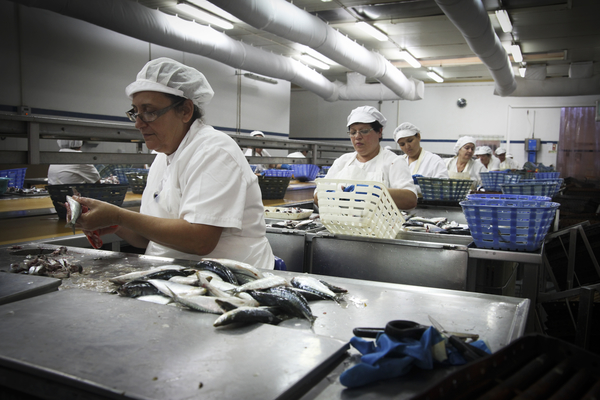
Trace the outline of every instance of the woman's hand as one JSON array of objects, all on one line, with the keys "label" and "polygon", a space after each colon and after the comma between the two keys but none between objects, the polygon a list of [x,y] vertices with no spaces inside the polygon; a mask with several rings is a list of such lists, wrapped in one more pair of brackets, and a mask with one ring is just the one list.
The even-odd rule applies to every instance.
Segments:
[{"label": "woman's hand", "polygon": [[102,235],[117,232],[120,219],[120,214],[121,208],[105,202],[89,198],[75,196],[74,199],[79,202],[82,206],[83,211],[81,215],[77,220],[76,227],[88,232],[97,231]]}]

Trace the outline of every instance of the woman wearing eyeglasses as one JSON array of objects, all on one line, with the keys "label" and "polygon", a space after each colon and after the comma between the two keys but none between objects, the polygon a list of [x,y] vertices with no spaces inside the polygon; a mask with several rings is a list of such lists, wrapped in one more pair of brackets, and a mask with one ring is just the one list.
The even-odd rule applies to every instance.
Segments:
[{"label": "woman wearing eyeglasses", "polygon": [[80,197],[79,202],[90,209],[79,218],[77,225],[88,233],[97,229],[101,235],[114,232],[133,246],[145,248],[148,255],[190,259],[198,259],[204,257],[227,258],[248,263],[259,268],[274,269],[274,257],[267,238],[261,192],[257,180],[239,147],[229,136],[203,123],[203,108],[213,96],[213,90],[203,75],[197,70],[167,58],[160,58],[147,63],[138,74],[137,79],[125,89],[134,106],[127,114],[142,135],[149,150],[158,152],[151,166],[139,214],[104,202]]},{"label": "woman wearing eyeglasses", "polygon": [[[394,201],[399,209],[408,210],[416,207],[417,201],[416,189],[406,163],[394,153],[381,147],[380,143],[387,120],[376,108],[368,106],[363,106],[352,110],[347,119],[348,134],[356,152],[344,154],[334,161],[325,178],[373,181],[381,182],[385,185]],[[315,203],[318,204],[318,199],[315,192]]]}]

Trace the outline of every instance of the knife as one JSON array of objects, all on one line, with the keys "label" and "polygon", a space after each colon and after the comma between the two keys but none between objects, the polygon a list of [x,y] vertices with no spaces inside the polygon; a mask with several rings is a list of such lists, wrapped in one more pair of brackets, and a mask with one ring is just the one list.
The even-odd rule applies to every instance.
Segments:
[{"label": "knife", "polygon": [[446,335],[447,336],[455,336],[459,338],[476,340],[479,338],[479,334],[474,334],[455,332],[450,332],[444,329],[439,322],[432,317],[433,316],[428,315],[428,317],[433,326],[441,333]]},{"label": "knife", "polygon": [[[479,348],[466,343],[457,336],[462,333],[447,332],[433,317],[429,316],[428,317],[434,328],[444,335],[448,336],[449,343],[453,345],[462,355],[467,361],[472,361],[489,355],[490,354]],[[465,337],[475,338],[474,340],[478,339],[478,335],[468,334],[462,334],[464,338]]]}]

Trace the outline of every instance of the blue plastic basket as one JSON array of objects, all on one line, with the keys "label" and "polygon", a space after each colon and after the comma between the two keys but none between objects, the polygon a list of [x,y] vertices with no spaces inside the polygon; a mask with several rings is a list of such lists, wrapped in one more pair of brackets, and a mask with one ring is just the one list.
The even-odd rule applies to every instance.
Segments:
[{"label": "blue plastic basket", "polygon": [[508,171],[493,171],[489,172],[481,172],[480,174],[482,182],[482,186],[487,190],[494,191],[501,191],[500,184],[508,184],[517,183],[521,180],[521,175],[515,174],[509,174]]},{"label": "blue plastic basket", "polygon": [[266,169],[268,170],[264,170],[264,176],[267,177],[278,177],[291,178],[293,174],[293,170],[277,169]]},{"label": "blue plastic basket", "polygon": [[535,251],[540,248],[555,216],[556,211],[561,204],[539,199],[539,195],[526,199],[503,198],[505,199],[479,197],[475,199],[460,202],[475,244],[478,247],[482,248],[515,251]]},{"label": "blue plastic basket", "polygon": [[535,173],[535,179],[556,179],[560,178],[560,172],[537,172],[539,173]]},{"label": "blue plastic basket", "polygon": [[551,201],[551,198],[547,196],[531,196],[523,195],[501,194],[467,194],[467,200],[516,200],[539,201]]},{"label": "blue plastic basket", "polygon": [[300,181],[313,181],[316,177],[319,172],[320,168],[316,165],[312,164],[292,164],[291,166],[293,173],[294,178]]},{"label": "blue plastic basket", "polygon": [[504,184],[500,185],[504,194],[515,194],[535,196],[546,196],[553,197],[559,190],[562,184],[562,178],[560,181],[554,180],[545,181],[541,180],[530,181],[526,180],[515,184]]},{"label": "blue plastic basket", "polygon": [[435,178],[418,176],[415,178],[421,190],[424,200],[433,201],[459,201],[465,199],[471,188],[472,182],[471,180],[447,179]]},{"label": "blue plastic basket", "polygon": [[0,177],[4,177],[9,178],[8,187],[13,187],[21,189],[23,188],[26,171],[27,168],[18,168],[16,169],[0,170]]},{"label": "blue plastic basket", "polygon": [[114,172],[118,179],[120,184],[127,184],[128,186],[129,182],[127,176],[128,173],[143,173],[147,174],[149,170],[148,169],[138,168],[115,168]]}]

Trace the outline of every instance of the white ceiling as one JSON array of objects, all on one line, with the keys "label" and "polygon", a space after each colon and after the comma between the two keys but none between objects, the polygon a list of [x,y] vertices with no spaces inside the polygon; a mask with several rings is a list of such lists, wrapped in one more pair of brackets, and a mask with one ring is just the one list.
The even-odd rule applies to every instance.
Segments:
[{"label": "white ceiling", "polygon": [[[320,18],[331,26],[367,48],[380,53],[405,74],[428,83],[434,82],[425,74],[431,68],[444,78],[445,82],[492,81],[491,74],[473,53],[459,31],[445,15],[433,0],[334,0],[327,2],[319,0],[293,0],[294,5]],[[527,65],[546,65],[546,79],[568,78],[570,63],[593,62],[593,74],[597,79],[600,73],[600,0],[483,0],[484,7],[488,12],[493,27],[503,45],[508,46],[514,41],[520,44]],[[257,29],[237,19],[232,30],[216,28],[233,38],[274,53],[298,59],[307,47],[294,42]],[[139,4],[187,19],[194,19],[176,8],[177,0],[138,0]],[[356,26],[356,22],[361,20],[373,24],[388,35],[389,41],[381,42],[369,36]],[[513,33],[503,33],[493,11],[501,8],[508,10],[513,26]],[[317,70],[330,80],[346,81],[348,69],[335,63],[329,70]],[[412,68],[398,56],[401,49],[406,49],[421,62],[422,68]],[[514,74],[518,75],[518,64],[513,62]],[[203,0],[192,0],[201,4]]]}]

